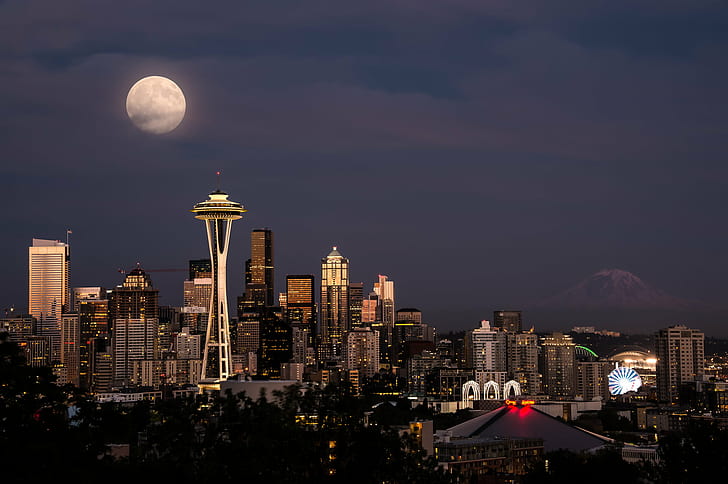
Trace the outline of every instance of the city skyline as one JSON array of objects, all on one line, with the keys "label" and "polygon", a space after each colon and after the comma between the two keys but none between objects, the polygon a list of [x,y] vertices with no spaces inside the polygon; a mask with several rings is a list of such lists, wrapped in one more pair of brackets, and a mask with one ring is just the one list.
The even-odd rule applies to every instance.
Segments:
[{"label": "city skyline", "polygon": [[[63,239],[66,229],[73,229],[72,285],[111,287],[120,283],[119,268],[180,269],[208,252],[180,211],[222,172],[223,185],[232,193],[242,193],[251,211],[248,227],[272,227],[277,237],[278,293],[285,274],[318,274],[317,262],[333,244],[342,248],[352,263],[351,280],[369,283],[379,273],[396,280],[399,306],[421,307],[428,320],[447,330],[472,326],[498,308],[524,309],[524,324],[559,329],[563,321],[647,332],[679,322],[725,336],[728,255],[723,210],[726,204],[725,121],[728,31],[728,9],[715,2],[620,4],[529,3],[508,5],[474,2],[373,3],[365,5],[327,4],[229,5],[214,11],[202,5],[178,1],[171,19],[165,6],[153,6],[140,18],[133,7],[119,4],[108,11],[70,7],[61,14],[56,6],[35,0],[30,7],[0,5],[2,74],[0,152],[8,202],[6,222],[13,228],[0,242],[6,273],[0,282],[0,308],[24,306],[25,248],[31,238]],[[528,307],[607,267],[629,271],[675,297],[707,303],[708,315],[681,311],[624,323],[610,315],[543,316]],[[184,119],[176,130],[160,136],[139,131],[128,118],[124,102],[133,83],[148,75],[164,75],[177,82],[187,101]],[[230,293],[238,295],[249,247],[239,237],[230,246]],[[181,280],[173,273],[154,275],[165,303],[175,304]]]},{"label": "city skyline", "polygon": [[[186,280],[182,274],[187,271],[193,271],[193,264],[209,263],[209,259],[190,259],[186,261],[189,269],[170,268],[150,269],[154,274],[155,278],[175,278],[175,282],[167,284],[167,293],[160,296],[160,304],[179,307],[186,306],[185,300],[189,284],[191,289],[192,281]],[[577,310],[563,320],[563,324],[541,324],[540,328],[545,331],[565,331],[574,326],[586,324],[607,329],[617,329],[628,334],[647,334],[659,329],[660,325],[645,326],[643,330],[628,327],[624,331],[624,325],[617,322],[611,325],[607,323],[595,326],[594,322],[587,319],[572,318],[574,313],[594,314],[594,308],[585,307],[581,310]],[[445,331],[459,331],[468,330],[478,326],[480,321],[487,318],[492,324],[498,324],[499,319],[503,314],[518,315],[520,325],[521,309],[516,310],[510,306],[508,310],[500,309],[493,310],[493,306],[483,305],[480,319],[453,325],[447,323],[451,320],[443,321],[427,320],[431,323],[434,323]],[[262,229],[253,227],[250,231],[251,244],[249,248],[253,253],[262,251],[260,247],[267,247],[267,251],[271,253],[273,249],[272,240],[272,230],[268,228]],[[389,285],[393,284],[391,280],[387,281],[388,276],[379,274],[361,282],[354,282],[350,275],[347,275],[349,282],[349,291],[353,285],[367,287],[372,283],[374,290],[371,294],[375,294],[384,281]],[[669,315],[674,311],[683,316],[692,310],[691,306],[686,308],[666,309],[661,313],[663,318],[667,318],[662,326],[686,323],[685,319],[678,317],[671,319]],[[122,269],[113,272],[117,280],[106,285],[98,283],[98,279],[89,283],[98,284],[98,287],[116,287],[122,285],[125,276],[129,271]],[[294,274],[288,274],[282,271],[278,278],[278,285],[274,286],[276,294],[285,294],[286,284],[286,278],[290,276],[299,277]],[[228,295],[228,302],[232,301],[234,308],[236,296],[239,302],[245,298],[245,283],[243,283],[239,293],[237,289],[232,289]],[[529,313],[539,314],[539,306],[534,310],[527,304],[527,308],[524,325],[534,327],[535,319],[531,317]],[[654,310],[654,308],[647,308],[643,310],[632,308],[622,308],[621,312],[616,310],[612,314],[620,314],[633,313],[638,316],[646,311]],[[18,306],[5,307],[6,314],[12,309],[13,314],[24,314],[23,308]],[[265,268],[267,277],[271,277],[280,268],[270,265]],[[33,241],[39,240],[47,244],[56,244],[60,247],[67,245],[57,240],[45,240],[33,238]],[[242,279],[244,281],[251,261],[250,258],[243,264]],[[725,336],[719,326],[717,331],[711,331],[711,326],[708,326],[708,334],[714,336]],[[74,283],[69,285],[72,290],[92,289],[95,287],[86,287],[77,285]],[[427,301],[413,303],[412,306],[427,307]],[[393,310],[396,311],[407,306],[397,303]],[[136,267],[148,270],[146,266],[137,261]],[[229,279],[234,280],[240,279],[234,271]],[[694,324],[687,322],[695,326],[704,327],[699,322]],[[318,306],[321,301],[318,296],[315,301]],[[182,284],[184,291],[175,286]],[[602,271],[594,275],[597,276],[607,271]],[[265,238],[257,237],[261,234],[265,234]],[[314,277],[313,273],[303,277]],[[231,245],[234,245],[234,238],[231,238]],[[338,252],[338,248],[334,247],[333,252]],[[690,304],[696,301],[685,301]],[[121,277],[115,275],[121,272]],[[269,262],[273,260],[269,256]],[[348,258],[347,263],[347,273],[348,271]],[[683,301],[677,298],[676,301]],[[273,298],[277,301],[277,296]],[[207,281],[203,278],[202,282]],[[68,272],[73,274],[72,270]],[[203,314],[204,318],[208,316]],[[68,246],[70,251],[70,243]],[[320,294],[320,290],[316,290]]]}]

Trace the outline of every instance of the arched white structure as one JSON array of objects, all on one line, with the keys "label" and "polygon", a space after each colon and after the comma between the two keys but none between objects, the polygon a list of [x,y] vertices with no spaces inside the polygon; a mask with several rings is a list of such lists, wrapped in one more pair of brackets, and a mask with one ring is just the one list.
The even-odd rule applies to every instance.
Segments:
[{"label": "arched white structure", "polygon": [[471,380],[465,383],[462,388],[462,399],[463,403],[470,401],[469,397],[472,389],[473,400],[480,400],[480,390],[479,386],[477,382]]},{"label": "arched white structure", "polygon": [[510,391],[513,390],[513,396],[516,397],[520,396],[521,394],[520,384],[514,380],[507,381],[504,386],[503,397],[505,399],[509,398]]},{"label": "arched white structure", "polygon": [[[495,381],[491,380],[484,384],[483,395],[483,399],[496,399],[496,400],[500,399],[500,392],[499,385]],[[493,390],[494,396],[489,398],[489,390]]]}]

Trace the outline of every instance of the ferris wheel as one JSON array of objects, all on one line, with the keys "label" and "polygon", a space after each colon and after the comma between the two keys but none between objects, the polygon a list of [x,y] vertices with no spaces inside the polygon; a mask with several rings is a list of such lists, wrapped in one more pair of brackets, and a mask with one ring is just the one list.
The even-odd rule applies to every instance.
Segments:
[{"label": "ferris wheel", "polygon": [[617,367],[611,371],[608,377],[609,389],[611,395],[620,395],[632,391],[637,391],[642,385],[642,381],[640,376],[634,369],[625,367]]}]

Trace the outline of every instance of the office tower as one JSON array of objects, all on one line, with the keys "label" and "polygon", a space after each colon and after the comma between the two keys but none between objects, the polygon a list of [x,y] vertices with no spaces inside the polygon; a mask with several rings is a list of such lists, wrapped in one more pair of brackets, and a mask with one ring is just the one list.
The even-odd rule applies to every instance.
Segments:
[{"label": "office tower", "polygon": [[695,329],[690,329],[683,325],[677,325],[659,330],[656,334],[657,378],[658,400],[674,404],[678,402],[680,390],[682,385],[704,379],[704,352],[705,340],[704,333]]},{"label": "office tower", "polygon": [[465,338],[465,348],[466,366],[477,371],[496,372],[502,372],[506,371],[506,336],[504,332],[491,328],[489,321],[483,320],[480,327],[467,332]]},{"label": "office tower", "polygon": [[218,189],[210,194],[208,200],[196,204],[191,211],[196,214],[195,218],[205,221],[212,266],[212,291],[205,342],[203,361],[202,379],[219,380],[225,380],[232,374],[229,319],[226,284],[226,266],[230,234],[233,221],[242,218],[242,213],[246,211],[240,203],[229,201],[228,195]]},{"label": "office tower", "polygon": [[209,318],[208,314],[212,292],[212,279],[211,274],[197,273],[198,277],[183,282],[183,294],[182,325],[188,327],[193,334],[206,334],[207,322]]},{"label": "office tower", "polygon": [[395,321],[394,302],[394,282],[388,279],[388,277],[384,275],[378,275],[378,280],[374,285],[374,291],[377,295],[379,299],[379,320],[387,326],[393,326]]},{"label": "office tower", "polygon": [[212,271],[212,266],[211,259],[198,259],[194,260],[189,260],[188,264],[189,266],[189,280],[192,281],[197,278],[207,278],[211,277]]},{"label": "office tower", "polygon": [[528,395],[536,395],[540,393],[541,389],[541,376],[539,372],[538,361],[538,337],[535,333],[525,332],[515,333],[509,332],[506,334],[507,342],[507,366],[508,377],[518,382],[520,386],[522,393]]},{"label": "office tower", "polygon": [[261,314],[260,325],[260,345],[258,353],[258,373],[269,379],[280,379],[281,364],[289,362],[292,356],[292,331],[291,326],[282,320],[280,313],[274,310],[278,308],[268,308]]},{"label": "office tower", "polygon": [[106,338],[98,338],[91,338],[88,342],[89,360],[90,364],[89,369],[88,386],[90,393],[99,393],[111,391],[113,380],[113,356],[110,341]]},{"label": "office tower", "polygon": [[396,311],[395,322],[408,322],[418,324],[422,324],[422,314],[420,310],[415,308],[403,308]]},{"label": "office tower", "polygon": [[158,290],[154,288],[150,277],[141,267],[138,266],[127,274],[122,284],[116,287],[108,292],[109,302],[109,319],[112,332],[117,319],[158,319],[159,308],[158,301]]},{"label": "office tower", "polygon": [[237,322],[237,329],[235,343],[235,354],[243,358],[243,365],[244,371],[250,374],[257,374],[257,356],[260,346],[260,321],[257,319],[244,319]]},{"label": "office tower", "polygon": [[604,401],[608,401],[610,397],[608,378],[609,373],[614,369],[614,363],[607,361],[578,361],[576,364],[576,397],[581,398],[586,401],[590,401],[599,396]]},{"label": "office tower", "polygon": [[320,329],[321,343],[319,350],[319,360],[339,359],[342,355],[343,334],[350,329],[348,309],[349,300],[348,296],[349,284],[349,261],[338,252],[337,247],[333,247],[332,251],[322,260],[321,285],[321,294]]},{"label": "office tower", "polygon": [[271,229],[254,229],[251,233],[251,257],[246,261],[245,290],[245,300],[254,305],[266,307],[274,306],[274,270],[273,247],[273,235]]},{"label": "office tower", "polygon": [[346,341],[345,348],[345,370],[358,370],[359,375],[371,379],[379,370],[379,332],[366,328],[354,328],[345,334]]},{"label": "office tower", "polygon": [[576,372],[575,345],[571,336],[556,332],[541,338],[541,346],[540,365],[542,376],[543,391],[552,398],[559,399],[570,399],[574,397],[576,390]]},{"label": "office tower", "polygon": [[[109,323],[109,299],[77,299],[75,301],[76,309],[79,320],[80,341],[79,346],[79,386],[84,389],[91,389],[93,359],[94,357],[91,346],[91,341],[96,338],[106,340],[110,338]],[[100,294],[105,297],[105,293]]]},{"label": "office tower", "polygon": [[201,335],[191,334],[188,327],[184,327],[182,331],[175,336],[175,346],[177,359],[200,359],[201,355]]},{"label": "office tower", "polygon": [[72,295],[71,310],[68,312],[77,312],[79,301],[86,300],[98,300],[105,299],[106,293],[103,287],[94,286],[92,287],[75,287],[72,291]]},{"label": "office tower", "polygon": [[363,283],[349,283],[349,310],[350,328],[366,327],[362,322],[363,288]]},{"label": "office tower", "polygon": [[189,279],[183,282],[183,303],[181,321],[181,325],[189,328],[192,334],[206,334],[207,321],[209,317],[208,313],[212,291],[212,264],[210,259],[198,259],[194,260],[189,260]]},{"label": "office tower", "polygon": [[315,291],[314,290],[314,275],[288,275],[286,278],[286,308],[287,320],[292,323],[299,322],[307,325],[311,334],[315,334],[316,318]]},{"label": "office tower", "polygon": [[151,278],[139,266],[127,274],[122,285],[111,290],[109,294],[109,311],[112,336],[112,344],[114,359],[114,382],[119,385],[128,385],[131,381],[133,361],[143,359],[158,359],[158,327],[159,323],[158,314],[158,290],[153,288]]},{"label": "office tower", "polygon": [[148,320],[140,319],[117,319],[114,324],[113,350],[114,358],[114,381],[120,385],[127,385],[131,380],[133,363],[138,360],[156,359],[156,350],[157,325]]},{"label": "office tower", "polygon": [[522,326],[521,311],[515,311],[499,310],[494,312],[494,316],[493,327],[516,333],[522,331]]},{"label": "office tower", "polygon": [[37,334],[48,337],[51,344],[51,359],[57,362],[60,358],[60,348],[61,316],[64,311],[70,309],[69,276],[70,248],[68,244],[53,240],[32,239],[32,245],[29,249],[29,312],[37,321]]},{"label": "office tower", "polygon": [[169,352],[173,351],[174,342],[173,341],[175,334],[181,332],[180,319],[180,308],[171,306],[159,306],[159,313],[158,337],[159,341],[159,357],[164,359]]},{"label": "office tower", "polygon": [[361,326],[366,327],[370,326],[374,323],[380,321],[378,317],[379,299],[376,293],[372,292],[362,300],[361,319]]},{"label": "office tower", "polygon": [[63,366],[62,378],[57,382],[61,384],[69,383],[75,386],[80,386],[80,334],[79,315],[76,313],[67,313],[62,315],[61,334],[61,362]]}]

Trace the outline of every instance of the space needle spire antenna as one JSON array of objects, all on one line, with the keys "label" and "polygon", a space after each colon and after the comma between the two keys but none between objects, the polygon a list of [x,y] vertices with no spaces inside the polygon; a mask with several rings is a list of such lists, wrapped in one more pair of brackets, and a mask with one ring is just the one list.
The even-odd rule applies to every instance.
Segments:
[{"label": "space needle spire antenna", "polygon": [[232,364],[226,284],[226,266],[232,222],[242,218],[241,214],[247,211],[241,203],[228,200],[228,194],[219,189],[219,171],[218,174],[218,188],[209,195],[209,199],[196,204],[191,211],[195,214],[195,218],[205,222],[212,267],[212,292],[208,314],[208,322],[204,348],[202,375],[199,385],[201,389],[219,389],[219,382],[227,379],[232,373]]}]

